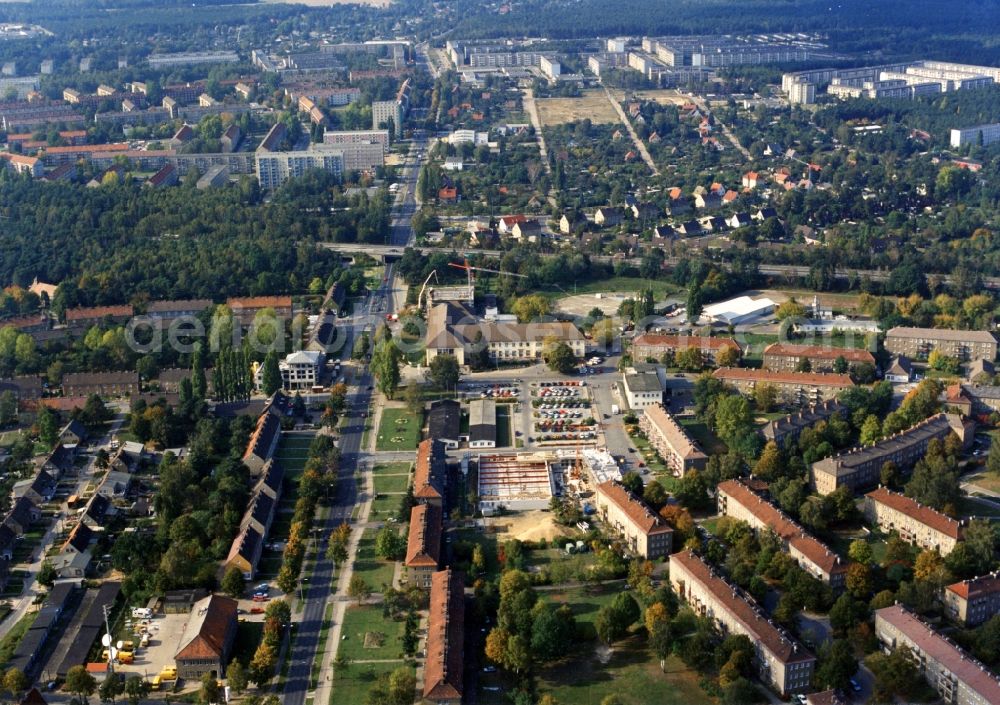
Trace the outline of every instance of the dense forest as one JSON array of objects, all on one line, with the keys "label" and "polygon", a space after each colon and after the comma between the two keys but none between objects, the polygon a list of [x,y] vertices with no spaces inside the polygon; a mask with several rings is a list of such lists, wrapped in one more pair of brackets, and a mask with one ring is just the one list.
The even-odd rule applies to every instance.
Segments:
[{"label": "dense forest", "polygon": [[310,174],[279,189],[270,203],[264,204],[255,181],[246,177],[238,187],[201,191],[194,188],[191,174],[177,189],[150,189],[131,183],[88,188],[76,184],[29,181],[4,172],[0,177],[0,281],[24,285],[36,277],[44,281],[76,280],[82,305],[128,302],[140,296],[151,299],[200,297],[209,298],[302,291],[315,276],[323,277],[336,266],[337,256],[316,248],[317,241],[385,241],[389,208],[384,193],[371,199],[366,196],[344,197],[328,174]]}]

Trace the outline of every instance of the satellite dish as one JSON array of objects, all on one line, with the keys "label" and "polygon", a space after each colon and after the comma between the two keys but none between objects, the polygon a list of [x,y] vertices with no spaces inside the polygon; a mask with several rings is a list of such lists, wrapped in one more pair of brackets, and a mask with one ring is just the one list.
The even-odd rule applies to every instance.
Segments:
[{"label": "satellite dish", "polygon": [[106,633],[102,637],[101,643],[105,647],[111,646],[112,640],[112,636]]},{"label": "satellite dish", "polygon": [[117,660],[118,654],[118,649],[114,647],[110,647],[109,652],[109,661],[113,661]]},{"label": "satellite dish", "polygon": [[121,650],[123,646],[123,641],[121,641],[119,640],[116,645],[117,650]]}]

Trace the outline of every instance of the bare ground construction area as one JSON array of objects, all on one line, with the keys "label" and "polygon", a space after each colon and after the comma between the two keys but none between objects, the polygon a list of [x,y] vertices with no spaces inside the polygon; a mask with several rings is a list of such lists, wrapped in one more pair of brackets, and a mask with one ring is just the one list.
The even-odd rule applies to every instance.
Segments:
[{"label": "bare ground construction area", "polygon": [[602,90],[586,90],[578,97],[536,98],[535,101],[541,122],[543,126],[558,125],[578,121],[587,118],[593,123],[615,123],[620,121],[618,116]]}]

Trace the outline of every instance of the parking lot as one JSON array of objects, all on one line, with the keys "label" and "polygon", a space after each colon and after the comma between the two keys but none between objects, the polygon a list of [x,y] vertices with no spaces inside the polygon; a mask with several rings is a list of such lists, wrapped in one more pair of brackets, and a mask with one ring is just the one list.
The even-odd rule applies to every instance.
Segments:
[{"label": "parking lot", "polygon": [[532,435],[538,443],[556,443],[581,440],[592,441],[596,439],[596,422],[588,388],[584,381],[543,381],[531,384],[532,426]]},{"label": "parking lot", "polygon": [[[186,614],[161,614],[147,620],[127,620],[126,630],[131,633],[131,637],[121,637],[122,641],[130,639],[136,644],[133,663],[116,665],[115,670],[120,673],[141,675],[149,681],[165,667],[175,665],[174,657],[177,651],[190,615]],[[149,645],[145,648],[138,648],[142,628],[147,629],[150,636]]]}]

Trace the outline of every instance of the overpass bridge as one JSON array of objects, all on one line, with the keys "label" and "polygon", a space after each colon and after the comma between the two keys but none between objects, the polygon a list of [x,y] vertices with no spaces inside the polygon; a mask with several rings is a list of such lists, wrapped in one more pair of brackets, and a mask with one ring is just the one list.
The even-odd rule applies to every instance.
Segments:
[{"label": "overpass bridge", "polygon": [[[386,262],[391,262],[401,258],[405,247],[396,245],[380,245],[349,243],[320,243],[319,247],[347,255],[363,253]],[[464,256],[474,255],[497,259],[501,258],[507,251],[501,250],[431,246],[415,246],[411,248],[426,256],[436,253]],[[757,268],[761,275],[794,278],[803,278],[809,275],[810,267],[802,265],[788,265],[760,263]],[[871,270],[839,268],[834,271],[834,277],[839,280],[845,280],[853,278],[882,282],[887,281],[891,274],[891,270]],[[606,255],[590,255],[593,261],[609,263],[624,262],[637,266],[641,263],[641,258]],[[1000,291],[1000,277],[986,277],[982,280],[984,288],[995,291]],[[930,273],[926,275],[929,280],[941,281],[948,286],[954,281],[951,275]],[[668,257],[664,261],[665,268],[671,269],[679,263],[681,259]],[[728,267],[727,263],[720,263],[724,267]]]}]

